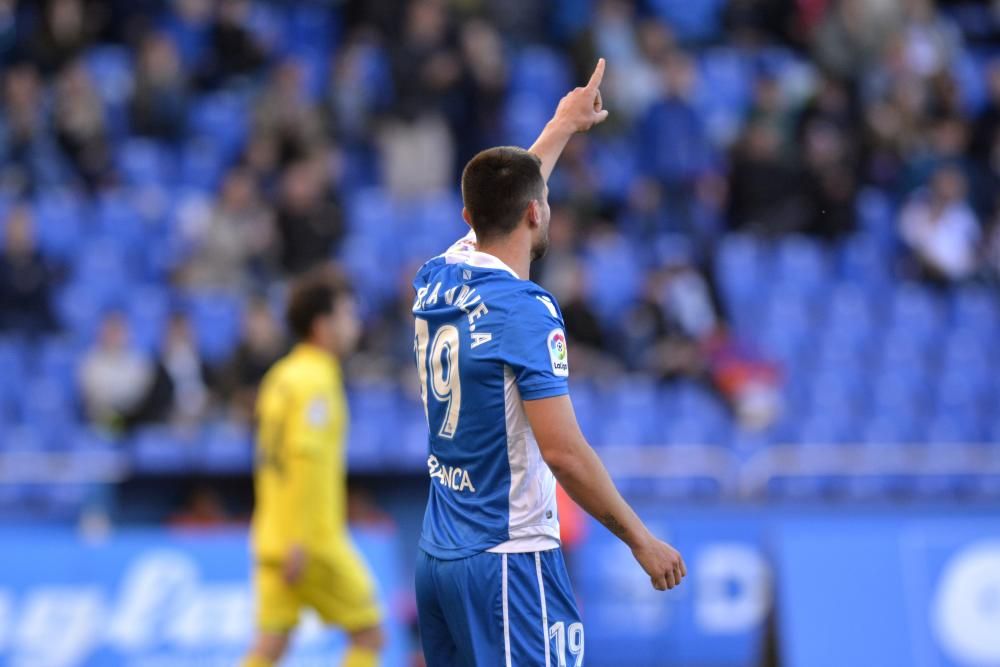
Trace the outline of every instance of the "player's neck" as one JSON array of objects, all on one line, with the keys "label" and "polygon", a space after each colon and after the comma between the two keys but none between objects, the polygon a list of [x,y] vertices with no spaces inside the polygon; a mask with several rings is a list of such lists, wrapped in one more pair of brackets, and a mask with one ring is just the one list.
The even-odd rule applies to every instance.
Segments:
[{"label": "player's neck", "polygon": [[509,237],[503,240],[477,244],[477,250],[495,257],[509,267],[522,279],[528,279],[530,271],[531,254],[530,245],[530,239],[526,244],[517,239]]}]

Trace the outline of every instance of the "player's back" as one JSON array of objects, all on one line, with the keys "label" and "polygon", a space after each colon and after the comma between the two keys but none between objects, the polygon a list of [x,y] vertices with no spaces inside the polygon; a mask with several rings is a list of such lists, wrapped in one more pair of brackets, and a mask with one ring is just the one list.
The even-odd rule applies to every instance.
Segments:
[{"label": "player's back", "polygon": [[335,547],[346,527],[344,442],[347,424],[347,416],[339,366],[335,358],[315,346],[300,344],[270,369],[261,384],[256,411],[258,427],[255,473],[255,508],[253,520],[254,547],[258,556],[284,555],[291,542],[299,540],[312,552],[328,553]]},{"label": "player's back", "polygon": [[415,280],[415,358],[429,426],[429,470],[431,486],[420,546],[437,558],[459,558],[485,551],[535,551],[558,546],[558,519],[556,515],[554,479],[540,455],[521,403],[522,399],[535,399],[565,394],[568,369],[564,334],[558,308],[549,294],[530,281],[521,279],[497,258],[477,251],[468,239],[422,267]]}]

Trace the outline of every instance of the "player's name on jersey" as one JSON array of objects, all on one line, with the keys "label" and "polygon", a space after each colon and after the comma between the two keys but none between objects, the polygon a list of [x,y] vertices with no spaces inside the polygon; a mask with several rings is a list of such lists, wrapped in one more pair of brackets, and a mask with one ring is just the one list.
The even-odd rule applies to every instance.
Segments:
[{"label": "player's name on jersey", "polygon": [[[471,347],[475,348],[492,340],[492,333],[480,330],[482,325],[476,322],[491,312],[475,289],[466,285],[457,285],[444,292],[443,298],[446,305],[455,307],[467,314],[469,325],[469,332],[471,339]],[[419,288],[413,307],[413,312],[422,311],[437,305],[440,297],[441,281],[431,285]]]}]

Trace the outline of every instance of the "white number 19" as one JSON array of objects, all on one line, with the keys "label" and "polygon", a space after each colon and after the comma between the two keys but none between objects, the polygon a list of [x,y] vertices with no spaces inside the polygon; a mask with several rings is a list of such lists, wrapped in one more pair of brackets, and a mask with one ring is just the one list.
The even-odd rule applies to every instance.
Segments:
[{"label": "white number 19", "polygon": [[[433,338],[428,355],[429,328],[426,319],[415,318],[415,334],[414,347],[422,400],[429,425],[430,421],[428,406],[428,387],[436,400],[447,404],[445,418],[438,432],[440,437],[450,439],[454,437],[457,428],[461,405],[461,389],[458,366],[460,345],[458,328],[452,325],[442,325]],[[428,369],[431,376],[428,383]]]},{"label": "white number 19", "polygon": [[549,636],[551,640],[555,640],[555,650],[559,667],[567,667],[567,648],[570,655],[574,656],[574,667],[579,667],[583,664],[584,650],[584,631],[583,624],[579,622],[572,623],[566,628],[564,622],[560,621],[550,625]]}]

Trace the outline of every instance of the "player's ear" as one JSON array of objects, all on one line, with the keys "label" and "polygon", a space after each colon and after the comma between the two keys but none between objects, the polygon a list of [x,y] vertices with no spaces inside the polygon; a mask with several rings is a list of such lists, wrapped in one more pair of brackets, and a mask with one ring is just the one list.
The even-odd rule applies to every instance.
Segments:
[{"label": "player's ear", "polygon": [[526,213],[529,226],[533,228],[538,226],[541,221],[541,208],[538,200],[531,200],[528,205]]},{"label": "player's ear", "polygon": [[473,228],[471,218],[467,209],[467,208],[463,207],[462,211],[462,215],[463,219],[470,228]]}]

